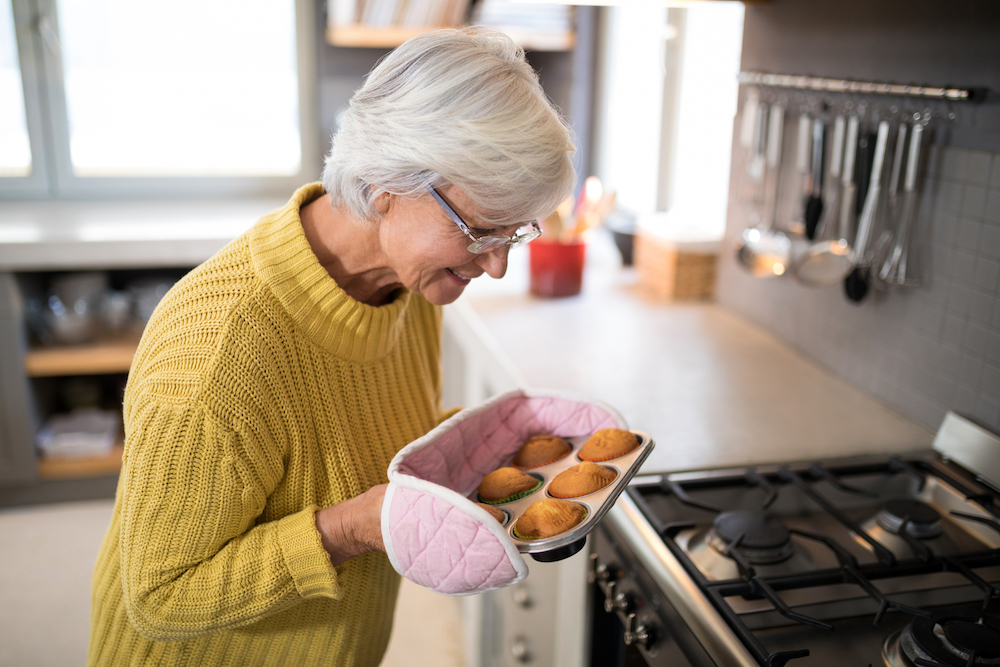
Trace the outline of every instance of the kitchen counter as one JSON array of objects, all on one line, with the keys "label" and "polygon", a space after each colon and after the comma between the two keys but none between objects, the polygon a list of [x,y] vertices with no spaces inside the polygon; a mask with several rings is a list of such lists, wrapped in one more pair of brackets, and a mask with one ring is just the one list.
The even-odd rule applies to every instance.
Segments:
[{"label": "kitchen counter", "polygon": [[661,472],[822,458],[863,453],[909,451],[930,448],[934,436],[920,425],[891,410],[803,356],[762,329],[711,303],[666,302],[643,291],[634,268],[623,268],[611,241],[600,232],[589,248],[583,290],[580,296],[558,299],[539,299],[528,294],[528,250],[510,252],[508,275],[501,282],[482,277],[473,282],[447,316],[472,321],[472,328],[488,339],[483,347],[494,350],[516,385],[576,391],[607,402],[621,412],[632,428],[648,432],[658,444],[642,468],[643,472]]}]

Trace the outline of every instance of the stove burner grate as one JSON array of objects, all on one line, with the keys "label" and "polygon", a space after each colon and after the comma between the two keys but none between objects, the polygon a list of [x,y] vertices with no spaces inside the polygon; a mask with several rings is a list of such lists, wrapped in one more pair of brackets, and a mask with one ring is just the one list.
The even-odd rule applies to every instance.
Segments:
[{"label": "stove burner grate", "polygon": [[891,667],[902,667],[907,665],[953,667],[967,667],[989,665],[1000,665],[1000,618],[992,615],[971,616],[965,615],[939,615],[931,618],[915,618],[910,624],[887,639],[883,651],[886,662]]},{"label": "stove burner grate", "polygon": [[[894,458],[888,463],[881,461],[828,465],[779,465],[765,473],[749,467],[743,473],[700,477],[664,475],[629,488],[628,495],[672,554],[761,666],[777,667],[810,655],[809,650],[775,642],[781,649],[755,633],[729,601],[737,596],[766,599],[776,612],[797,623],[830,630],[832,626],[817,618],[807,617],[783,601],[783,591],[844,584],[856,586],[876,604],[875,626],[890,609],[923,619],[932,618],[932,612],[885,596],[875,582],[896,577],[947,572],[959,574],[983,593],[983,611],[1000,593],[1000,587],[976,574],[975,569],[1000,566],[1000,549],[947,555],[937,554],[938,540],[923,541],[944,523],[934,509],[920,504],[877,503],[863,529],[848,512],[816,489],[819,481],[856,496],[869,496],[861,486],[849,488],[842,482],[856,476],[906,473],[915,477],[921,487],[932,477],[987,511],[986,515],[950,511],[956,519],[980,522],[1000,532],[1000,508],[996,496],[982,497],[945,469],[921,460],[907,461]],[[800,494],[868,546],[878,562],[859,563],[851,548],[826,535],[814,534],[781,524],[771,525],[765,512],[728,511],[705,500],[717,501],[728,496],[700,492],[733,489],[756,487],[764,492],[764,509],[790,494]],[[899,661],[885,663],[891,667],[939,667],[989,665],[1000,667],[1000,657],[992,659],[981,644],[991,647],[1000,628],[995,615],[980,624],[978,616],[945,632],[943,625],[935,650],[943,655],[913,652],[914,659],[903,651],[902,630],[884,640],[884,651],[892,644]],[[750,555],[776,558],[789,543],[801,554],[802,539],[825,545],[836,557],[840,567],[780,573],[750,564]],[[902,560],[867,532],[875,528],[888,538],[892,528],[901,531],[891,536],[908,544],[916,558]],[[735,561],[739,574],[721,579],[702,567],[701,554],[715,554],[716,559]],[[699,529],[700,511],[712,512],[717,518],[707,530]],[[875,518],[884,509],[888,529]],[[907,632],[907,645],[913,647],[912,632]],[[748,514],[752,520],[735,519]]]}]

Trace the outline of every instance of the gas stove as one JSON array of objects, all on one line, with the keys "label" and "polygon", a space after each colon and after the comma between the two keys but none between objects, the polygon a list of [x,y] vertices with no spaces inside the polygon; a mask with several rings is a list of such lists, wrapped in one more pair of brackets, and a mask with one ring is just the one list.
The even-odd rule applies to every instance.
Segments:
[{"label": "gas stove", "polygon": [[932,450],[903,455],[868,456],[720,470],[636,476],[594,536],[589,579],[593,586],[592,665],[706,665],[949,667],[1000,665],[1000,458],[1000,439],[955,414],[947,415]]}]

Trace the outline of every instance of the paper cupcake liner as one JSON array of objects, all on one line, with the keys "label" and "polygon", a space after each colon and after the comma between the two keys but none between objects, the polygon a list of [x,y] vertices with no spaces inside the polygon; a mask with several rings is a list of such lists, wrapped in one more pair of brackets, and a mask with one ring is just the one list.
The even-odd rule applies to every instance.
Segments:
[{"label": "paper cupcake liner", "polygon": [[543,480],[537,480],[537,484],[532,488],[509,496],[499,500],[488,500],[483,498],[477,493],[480,502],[492,505],[498,505],[515,501],[525,497],[538,490],[544,484]]}]

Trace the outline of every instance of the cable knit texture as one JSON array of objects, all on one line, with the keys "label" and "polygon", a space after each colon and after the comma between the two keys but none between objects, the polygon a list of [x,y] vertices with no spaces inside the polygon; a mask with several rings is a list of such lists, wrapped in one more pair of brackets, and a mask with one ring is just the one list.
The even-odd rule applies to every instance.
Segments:
[{"label": "cable knit texture", "polygon": [[124,404],[126,448],[112,522],[101,549],[94,576],[90,666],[131,665],[278,665],[378,665],[387,646],[399,580],[384,554],[367,554],[333,568],[314,523],[317,509],[349,499],[385,481],[388,462],[401,447],[430,431],[439,421],[441,310],[405,289],[389,304],[374,308],[351,299],[321,267],[302,231],[299,208],[323,194],[320,184],[302,187],[285,207],[270,214],[182,280],[162,300],[147,328],[131,368]]}]

